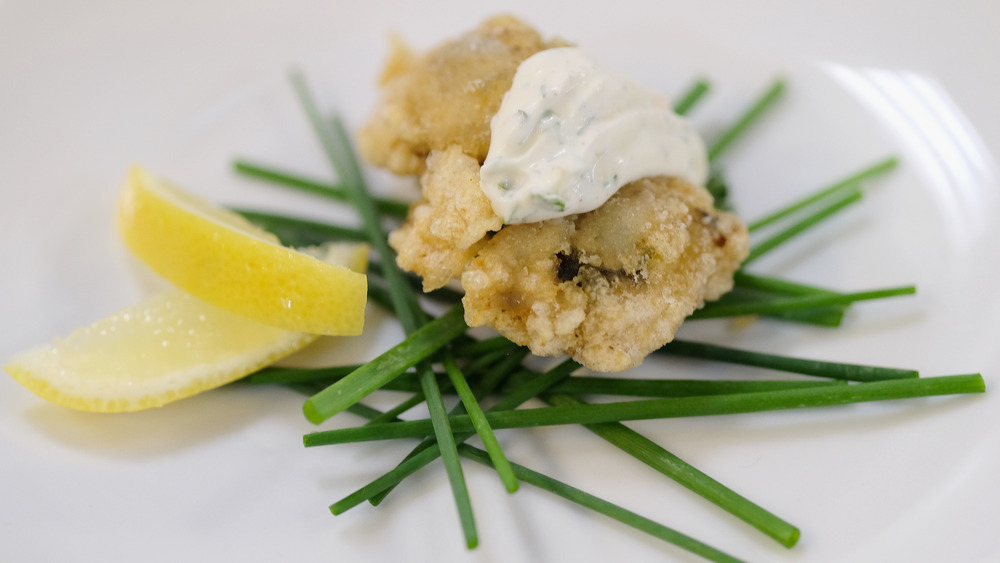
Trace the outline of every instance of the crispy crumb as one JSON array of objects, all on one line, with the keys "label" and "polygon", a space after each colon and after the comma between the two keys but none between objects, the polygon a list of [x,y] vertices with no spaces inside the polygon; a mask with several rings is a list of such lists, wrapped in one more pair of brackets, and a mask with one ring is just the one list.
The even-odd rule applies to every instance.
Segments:
[{"label": "crispy crumb", "polygon": [[488,152],[490,135],[490,120],[499,107],[503,94],[509,89],[518,66],[525,59],[541,50],[566,44],[559,40],[546,41],[530,26],[511,16],[498,16],[485,21],[476,29],[421,56],[415,56],[398,41],[393,48],[393,52],[382,78],[383,96],[371,120],[359,134],[359,145],[362,155],[371,162],[399,174],[418,174],[424,171],[426,157],[433,151],[457,145],[467,154],[481,163]]},{"label": "crispy crumb", "polygon": [[678,179],[651,178],[626,185],[603,206],[589,213],[535,223],[506,226],[482,247],[461,278],[465,293],[466,320],[471,325],[491,325],[510,340],[527,346],[538,355],[567,354],[594,370],[617,371],[637,366],[646,355],[670,341],[683,320],[708,299],[716,299],[732,288],[732,276],[747,252],[747,229],[733,214],[713,210],[707,191]]},{"label": "crispy crumb", "polygon": [[522,60],[542,49],[565,45],[561,40],[546,41],[525,23],[503,15],[486,21],[474,31],[418,57],[398,44],[383,76],[384,96],[360,138],[362,153],[372,162],[400,174],[421,174],[421,196],[403,225],[389,236],[401,267],[419,274],[427,291],[459,278],[466,293],[463,301],[469,326],[487,325],[538,355],[567,354],[595,371],[619,371],[639,365],[646,355],[670,341],[683,320],[707,300],[717,299],[732,288],[732,277],[749,250],[746,226],[733,214],[715,210],[711,196],[704,188],[673,178],[648,178],[626,185],[601,207],[591,212],[532,223],[504,226],[479,186],[479,167],[489,149],[490,121]]},{"label": "crispy crumb", "polygon": [[432,152],[427,160],[427,170],[421,177],[422,199],[412,206],[407,221],[398,229],[390,234],[389,243],[397,251],[397,261],[400,266],[421,276],[425,292],[436,289],[459,277],[485,240],[486,235],[501,228],[502,220],[494,214],[490,203],[479,187],[479,163],[453,144],[444,151]]}]

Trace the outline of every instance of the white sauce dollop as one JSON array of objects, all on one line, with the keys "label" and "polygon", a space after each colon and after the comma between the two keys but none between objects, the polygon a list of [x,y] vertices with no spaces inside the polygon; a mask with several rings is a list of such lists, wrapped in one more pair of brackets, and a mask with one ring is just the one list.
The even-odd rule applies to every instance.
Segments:
[{"label": "white sauce dollop", "polygon": [[665,97],[648,91],[631,81],[604,71],[577,48],[556,48],[539,52],[521,63],[496,115],[491,122],[491,146],[481,170],[481,186],[496,213],[507,223],[526,223],[590,211],[602,205],[623,185],[642,178],[661,175],[678,177],[703,186],[707,176],[707,157],[704,145],[688,122],[674,113]]}]

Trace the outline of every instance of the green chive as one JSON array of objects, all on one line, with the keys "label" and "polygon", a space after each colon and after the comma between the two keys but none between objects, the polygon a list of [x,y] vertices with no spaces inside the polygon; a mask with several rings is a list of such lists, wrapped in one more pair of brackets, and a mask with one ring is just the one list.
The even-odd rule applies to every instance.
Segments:
[{"label": "green chive", "polygon": [[644,397],[680,397],[769,391],[840,384],[847,382],[762,380],[749,381],[741,380],[650,379],[641,379],[591,376],[581,377],[574,376],[553,387],[551,391],[555,393]]},{"label": "green chive", "polygon": [[[377,424],[394,421],[400,415],[425,401],[422,389],[412,396],[401,402],[391,409],[388,410],[383,414],[371,420],[368,424]],[[419,381],[418,388],[419,390]]]},{"label": "green chive", "polygon": [[782,95],[785,89],[785,82],[779,79],[773,82],[763,94],[753,102],[749,108],[710,145],[708,156],[710,161],[715,161],[740,137],[768,111]]},{"label": "green chive", "polygon": [[919,374],[917,370],[913,370],[824,361],[791,357],[737,349],[710,344],[680,340],[675,340],[660,349],[659,352],[671,355],[737,364],[801,374],[850,381],[868,382],[889,379],[917,378]]},{"label": "green chive", "polygon": [[673,109],[676,114],[683,116],[690,112],[693,107],[710,91],[710,83],[706,80],[702,79],[698,79],[687,88],[674,105]]},{"label": "green chive", "polygon": [[[749,524],[788,548],[796,545],[801,532],[794,526],[754,503],[702,472],[639,433],[617,422],[586,424],[585,427],[617,447]],[[546,399],[549,404],[556,406],[569,406],[588,404],[574,396],[562,394],[550,394]]]},{"label": "green chive", "polygon": [[309,383],[339,380],[360,368],[361,364],[320,368],[286,368],[268,367],[248,376],[249,382],[253,384],[279,384],[284,385],[298,383]]},{"label": "green chive", "polygon": [[[527,354],[529,350],[515,346],[512,342],[513,350],[503,353],[503,357],[492,366],[477,385],[474,395],[480,398],[492,392],[508,374],[518,366]],[[433,439],[425,439],[404,457],[404,461],[435,445]],[[392,485],[374,494],[368,500],[373,505],[379,505],[396,486]],[[463,406],[460,402],[452,411],[452,414],[461,414]],[[463,441],[469,436],[464,436],[458,441]],[[430,460],[435,459],[431,456]]]},{"label": "green chive", "polygon": [[[408,476],[435,460],[440,454],[436,444],[431,444],[427,449],[414,453],[388,472],[337,502],[330,506],[331,513],[340,514],[396,485]],[[581,366],[568,359],[552,369],[529,380],[517,388],[510,391],[491,408],[489,412],[496,412],[514,408],[536,396],[563,379]],[[456,442],[461,443],[473,435],[471,426],[466,432],[456,437]],[[390,427],[405,423],[379,424],[376,428]],[[306,446],[315,445],[309,443],[311,434],[307,434],[303,439]],[[426,436],[430,432],[426,432],[419,437]]]},{"label": "green chive", "polygon": [[509,462],[505,456],[488,422],[462,372],[451,355],[446,355],[443,362],[446,371],[451,381],[472,421],[477,434],[480,438],[489,454],[491,460],[508,492],[513,493],[518,489],[518,482],[514,475]]},{"label": "green chive", "polygon": [[320,423],[341,411],[384,385],[421,361],[429,357],[440,348],[467,330],[467,326],[464,321],[464,312],[460,304],[411,334],[401,342],[375,359],[364,365],[306,401],[304,405],[304,412],[307,419],[316,424]]},{"label": "green chive", "polygon": [[457,453],[455,437],[437,385],[432,371],[428,367],[418,370],[418,377],[420,381],[428,410],[432,421],[433,432],[448,474],[460,521],[468,549],[474,549],[478,543],[478,536],[471,507],[471,502]]},{"label": "green chive", "polygon": [[854,187],[866,180],[888,172],[896,168],[898,164],[897,158],[891,157],[881,161],[817,191],[803,198],[781,208],[749,224],[749,230],[754,231],[786,217],[818,201],[848,188]]},{"label": "green chive", "polygon": [[[656,399],[575,406],[489,412],[487,418],[494,429],[573,424],[585,424],[666,418],[721,415],[840,405],[856,403],[955,394],[981,393],[985,391],[985,384],[980,374],[887,380],[867,383],[739,394]],[[430,420],[416,420],[369,427],[352,428],[307,434],[304,441],[307,446],[314,446],[352,442],[420,437],[431,431]],[[469,418],[463,415],[450,418],[454,430],[468,432],[472,427]]]},{"label": "green chive", "polygon": [[[712,561],[723,563],[740,563],[740,561],[710,546],[672,529],[600,498],[570,486],[558,480],[527,468],[518,464],[511,464],[512,471],[517,479],[562,497],[583,507],[605,515],[637,530],[641,531]],[[488,453],[463,443],[457,450],[463,457],[487,466],[492,466],[491,459]],[[356,403],[348,409],[353,413],[372,420],[385,414],[361,403]]]},{"label": "green chive", "polygon": [[[512,464],[517,479],[553,493],[579,505],[605,515],[631,527],[644,532],[714,562],[723,563],[740,563],[740,560],[690,537],[595,496],[517,464]],[[490,462],[488,455],[482,451],[463,444],[458,448],[461,455],[488,466]]]},{"label": "green chive", "polygon": [[475,357],[487,353],[495,352],[501,350],[506,350],[515,345],[509,340],[500,336],[479,340],[475,340],[467,344],[460,346],[456,346],[453,352],[456,356],[463,357]]},{"label": "green chive", "polygon": [[328,124],[321,115],[302,75],[296,72],[291,75],[292,83],[309,120],[345,190],[361,218],[363,230],[379,256],[395,311],[407,335],[419,327],[424,316],[407,285],[402,272],[395,263],[394,256],[381,225],[381,217],[371,195],[368,191],[343,124],[336,117]]},{"label": "green chive", "polygon": [[[348,189],[342,186],[307,178],[299,175],[243,160],[236,160],[233,164],[234,170],[241,174],[305,192],[341,201],[349,201],[351,197]],[[383,198],[374,198],[377,207],[382,213],[399,218],[405,218],[408,212],[409,204],[401,201]]]},{"label": "green chive", "polygon": [[[379,256],[394,311],[408,336],[417,333],[427,318],[398,266],[381,225],[381,216],[365,183],[347,133],[341,121],[336,116],[328,123],[323,120],[302,75],[295,72],[291,78],[302,105],[332,165],[361,218],[364,230]],[[417,373],[434,426],[434,433],[438,439],[439,450],[445,465],[468,548],[473,548],[478,542],[470,501],[451,429],[434,375],[427,363],[422,361],[417,364]],[[345,384],[346,378],[333,386],[352,391],[346,398],[329,389],[307,400],[303,410],[310,420],[322,420],[360,400],[359,394],[379,387],[354,376],[349,385]],[[464,319],[462,329],[446,340],[450,340],[465,331]],[[392,379],[380,373],[376,379]],[[460,311],[460,305],[451,311]]]},{"label": "green chive", "polygon": [[857,301],[878,299],[890,297],[915,294],[916,290],[914,286],[905,286],[901,287],[851,293],[827,295],[823,294],[809,295],[798,297],[778,298],[747,303],[724,304],[710,303],[703,308],[693,313],[688,319],[699,319],[768,314],[806,308],[833,305],[846,305]]},{"label": "green chive", "polygon": [[366,234],[356,229],[294,217],[243,209],[232,209],[253,223],[274,234],[286,245],[296,247],[310,246],[333,240],[367,242]]},{"label": "green chive", "polygon": [[829,218],[850,205],[862,200],[862,193],[856,188],[852,188],[848,195],[821,209],[761,242],[752,246],[747,257],[743,262],[744,266],[751,263],[789,240]]},{"label": "green chive", "polygon": [[790,281],[774,277],[755,274],[751,274],[742,270],[738,270],[734,275],[734,281],[737,286],[742,286],[769,292],[790,295],[830,294],[838,292],[835,291]]},{"label": "green chive", "polygon": [[[828,294],[835,294],[835,291],[772,277],[753,274],[740,270],[734,274],[734,290],[729,295],[733,295],[746,290],[789,296],[797,295]],[[845,304],[836,306],[819,307],[766,314],[766,316],[788,321],[812,324],[834,328],[840,326],[847,307]]]}]

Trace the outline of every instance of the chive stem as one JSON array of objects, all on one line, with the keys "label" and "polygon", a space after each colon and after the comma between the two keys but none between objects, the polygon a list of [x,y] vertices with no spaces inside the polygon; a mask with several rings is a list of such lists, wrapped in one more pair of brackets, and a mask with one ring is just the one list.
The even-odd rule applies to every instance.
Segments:
[{"label": "chive stem", "polygon": [[834,381],[730,380],[664,379],[640,379],[588,376],[586,377],[570,377],[552,388],[551,392],[555,393],[644,397],[679,397],[756,392],[841,384],[846,384],[845,381]]},{"label": "chive stem", "polygon": [[[307,193],[341,201],[349,201],[351,197],[348,189],[342,186],[316,180],[242,159],[238,159],[233,162],[233,168],[237,173]],[[374,198],[376,205],[380,212],[395,217],[403,218],[407,215],[409,206],[406,202],[385,198]]]},{"label": "chive stem", "polygon": [[[730,297],[746,291],[752,291],[789,296],[799,296],[819,294],[836,294],[837,292],[823,288],[794,282],[774,277],[750,274],[743,270],[739,270],[734,275],[734,291],[719,301],[727,301]],[[766,316],[787,321],[805,323],[833,328],[840,326],[847,307],[845,304],[836,306],[819,307],[766,314]]]},{"label": "chive stem", "polygon": [[790,215],[820,200],[850,187],[854,187],[864,181],[886,173],[896,168],[898,164],[898,159],[894,157],[889,157],[846,177],[803,198],[795,201],[749,224],[748,228],[751,232],[769,225]]},{"label": "chive stem", "polygon": [[[700,416],[709,416],[840,405],[856,403],[933,396],[984,392],[985,384],[980,374],[908,379],[897,379],[857,384],[726,395],[652,399],[635,401],[488,412],[487,418],[494,429],[517,428],[556,425],[597,423]],[[352,442],[421,437],[431,430],[430,420],[417,420],[367,427],[351,428],[307,434],[304,438],[306,447]],[[472,427],[468,415],[450,417],[454,431],[468,432]]]},{"label": "chive stem", "polygon": [[[407,477],[436,459],[440,453],[437,444],[432,443],[419,452],[415,451],[391,470],[330,506],[331,513],[340,514],[377,495],[383,491],[391,489]],[[487,417],[489,421],[489,413],[512,409],[543,392],[566,377],[581,366],[571,360],[566,360],[557,366],[529,380],[509,392],[488,411]],[[466,431],[456,435],[456,442],[461,443],[474,435],[471,426]],[[384,428],[406,423],[407,422],[384,424],[368,428]],[[307,434],[303,439],[306,445],[318,445],[308,443],[312,434]],[[430,432],[426,432],[417,437],[426,436]],[[459,419],[468,417],[459,414]]]},{"label": "chive stem", "polygon": [[417,371],[431,420],[434,434],[442,460],[445,465],[468,550],[474,549],[479,542],[469,495],[456,447],[455,437],[441,397],[440,391],[430,367],[426,367]]},{"label": "chive stem", "polygon": [[[766,391],[848,383],[846,377],[836,378],[832,381],[754,380],[719,380],[603,377],[597,376],[573,376],[552,387],[551,392],[587,395],[601,395],[643,397],[676,397]],[[336,373],[337,368],[322,368],[314,370],[306,369],[273,370],[267,369],[249,376],[248,382],[252,384],[272,384],[287,385],[319,382],[328,384],[342,377]],[[381,390],[413,392],[417,393],[389,411],[392,419],[423,401],[419,385],[412,373],[408,372],[382,387]],[[785,360],[800,361],[807,365],[821,362],[761,354],[766,359],[759,364],[712,357],[708,359],[761,367],[771,367],[769,359],[773,358],[778,362]],[[526,378],[535,377],[532,373],[523,372],[508,379],[505,383],[504,392],[515,386],[522,384]],[[866,366],[856,366],[861,369],[887,370],[901,373],[897,378],[908,377],[916,371]],[[806,371],[800,367],[779,370],[799,373]],[[857,375],[851,373],[852,381],[860,381]],[[888,379],[893,377],[887,376],[868,380]],[[471,371],[471,367],[466,366],[465,371]],[[830,363],[834,366],[845,365]]]},{"label": "chive stem", "polygon": [[[618,422],[608,422],[595,424],[584,424],[586,428],[620,449],[754,527],[787,548],[794,547],[800,536],[799,529],[727,487],[660,446],[648,438]],[[572,406],[587,405],[585,401],[573,396],[564,394],[550,394],[545,401],[554,406]]]},{"label": "chive stem", "polygon": [[378,424],[386,422],[392,422],[402,414],[407,411],[424,402],[425,398],[422,391],[419,386],[419,380],[417,391],[411,396],[394,407],[386,411],[378,417],[370,421],[369,424]]},{"label": "chive stem", "polygon": [[894,288],[839,294],[821,294],[763,300],[754,302],[729,304],[723,303],[712,303],[690,315],[688,319],[699,319],[768,314],[813,307],[819,307],[833,305],[844,305],[860,301],[915,294],[917,289],[913,286],[904,286]]},{"label": "chive stem", "polygon": [[687,88],[674,105],[673,109],[676,114],[683,116],[689,113],[693,108],[710,90],[710,83],[704,79],[698,79]]},{"label": "chive stem", "polygon": [[670,355],[737,364],[794,373],[849,381],[868,382],[890,379],[900,379],[915,378],[919,376],[918,370],[903,369],[824,361],[776,355],[721,346],[712,344],[680,340],[675,340],[658,351]]},{"label": "chive stem", "polygon": [[443,360],[444,368],[460,398],[461,402],[472,421],[475,430],[487,451],[496,470],[508,492],[512,493],[517,491],[518,487],[517,479],[514,475],[509,462],[505,456],[497,440],[495,435],[478,403],[461,370],[451,355],[447,353]]},{"label": "chive stem", "polygon": [[825,294],[838,293],[835,291],[790,281],[774,277],[755,274],[751,274],[743,270],[739,270],[734,275],[734,283],[739,286],[775,293],[779,293],[789,295],[800,295]]},{"label": "chive stem", "polygon": [[401,342],[378,357],[357,369],[307,400],[303,408],[306,418],[312,422],[318,424],[343,410],[348,406],[361,399],[431,355],[440,348],[466,331],[467,327],[464,321],[464,311],[461,305],[457,305],[446,313],[409,335]]},{"label": "chive stem", "polygon": [[415,297],[409,289],[401,271],[395,263],[394,256],[381,225],[381,217],[370,194],[367,189],[348,137],[341,121],[336,117],[328,124],[322,117],[302,74],[298,72],[292,72],[291,80],[301,104],[343,187],[361,218],[363,230],[379,256],[383,270],[383,276],[388,284],[394,309],[406,333],[411,333],[419,327],[424,316],[417,305]]},{"label": "chive stem", "polygon": [[744,267],[791,239],[805,231],[819,224],[844,209],[862,199],[862,192],[854,186],[848,195],[828,205],[764,240],[752,246],[747,257],[743,262]]},{"label": "chive stem", "polygon": [[725,130],[709,147],[708,156],[710,162],[716,160],[740,137],[774,105],[784,92],[786,85],[782,78],[774,81],[762,95],[757,98],[743,114]]},{"label": "chive stem", "polygon": [[[711,561],[722,563],[740,563],[740,560],[684,534],[588,493],[518,464],[512,464],[513,470],[518,479],[550,492],[579,505],[605,515],[631,527],[644,532]],[[486,452],[464,444],[458,447],[460,454],[489,467],[490,460]]]},{"label": "chive stem", "polygon": [[[379,257],[394,311],[409,338],[427,327],[427,317],[397,264],[381,225],[381,216],[367,187],[346,130],[339,117],[335,116],[328,122],[323,119],[301,73],[293,73],[291,78],[302,105],[335,171],[350,197],[362,221],[362,226]],[[454,438],[434,374],[428,363],[419,360],[416,370],[431,417],[438,446],[446,468],[467,545],[470,549],[478,544],[471,505]],[[400,374],[402,369],[391,375],[381,373],[367,381],[352,375],[306,401],[302,409],[310,421],[322,420],[351,405],[369,392],[379,387],[377,381],[385,381]],[[464,320],[455,318],[464,314],[459,304],[442,317],[449,317],[455,330],[438,336],[437,346],[424,346],[424,350],[409,356],[427,355],[467,330]]]},{"label": "chive stem", "polygon": [[231,209],[255,224],[279,237],[284,245],[296,247],[309,246],[332,240],[339,240],[361,242],[367,242],[367,236],[360,230],[327,223],[289,216],[238,208]]},{"label": "chive stem", "polygon": [[248,379],[251,384],[279,384],[284,385],[300,383],[306,383],[323,382],[341,379],[362,366],[360,364],[354,365],[336,366],[320,368],[290,368],[268,367],[250,375]]},{"label": "chive stem", "polygon": [[514,345],[509,339],[500,336],[479,340],[475,340],[460,346],[456,346],[453,351],[456,356],[465,357],[473,357],[501,350],[505,350]]},{"label": "chive stem", "polygon": [[[712,561],[720,563],[741,563],[738,559],[693,538],[612,503],[521,465],[512,463],[511,469],[517,479],[554,494],[581,506],[614,519],[626,525]],[[486,466],[493,466],[488,453],[463,443],[456,449],[461,456]],[[385,414],[360,402],[349,407],[351,412],[365,418],[374,419]]]},{"label": "chive stem", "polygon": [[[504,355],[487,373],[477,385],[475,394],[478,398],[492,392],[509,373],[516,368],[527,354],[527,349],[517,347],[511,352]],[[425,439],[406,455],[404,461],[429,448],[434,445],[434,441],[430,439]],[[389,493],[394,489],[396,485],[392,485],[387,488],[371,496],[368,500],[373,505],[379,505]],[[463,406],[461,402],[452,410],[452,414],[461,414]],[[459,439],[460,443],[470,436],[466,436]]]}]

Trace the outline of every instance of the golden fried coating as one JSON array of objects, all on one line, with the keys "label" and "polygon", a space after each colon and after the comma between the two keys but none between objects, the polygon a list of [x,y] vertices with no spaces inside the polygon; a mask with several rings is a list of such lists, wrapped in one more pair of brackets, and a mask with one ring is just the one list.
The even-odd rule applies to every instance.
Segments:
[{"label": "golden fried coating", "polygon": [[511,16],[498,16],[484,22],[478,28],[419,57],[397,42],[382,79],[383,96],[371,120],[359,134],[359,146],[362,154],[368,161],[399,174],[419,174],[425,169],[425,158],[433,151],[456,145],[479,162],[485,160],[490,140],[490,121],[498,109],[503,95],[509,89],[518,66],[525,59],[541,50],[566,44],[558,40],[546,41],[530,26]]},{"label": "golden fried coating", "polygon": [[671,340],[682,321],[708,299],[716,299],[732,288],[732,274],[749,251],[746,227],[732,214],[714,210],[708,191],[678,179],[657,178],[629,183],[600,208],[588,213],[534,223],[506,226],[481,248],[461,278],[467,322],[471,325],[491,325],[513,342],[527,346],[537,355],[566,354],[595,371],[619,371],[639,365],[644,357]]},{"label": "golden fried coating", "polygon": [[422,198],[412,206],[407,220],[401,227],[390,234],[389,243],[397,251],[397,261],[400,266],[421,276],[425,292],[436,289],[459,277],[485,240],[487,233],[501,229],[502,221],[494,212],[489,201],[479,186],[479,162],[462,152],[460,147],[453,145],[444,150],[432,152],[427,160],[427,169],[421,178]]},{"label": "golden fried coating", "polygon": [[705,189],[678,179],[656,177],[627,184],[601,207],[587,213],[533,223],[504,226],[478,183],[481,164],[489,149],[490,122],[521,61],[540,50],[564,43],[543,41],[537,32],[512,17],[489,19],[477,29],[420,57],[397,45],[383,77],[384,97],[359,139],[363,154],[372,162],[400,174],[421,174],[422,196],[403,225],[389,236],[400,266],[423,277],[424,290],[435,289],[458,277],[467,293],[463,301],[469,326],[487,325],[539,355],[567,354],[593,370],[618,371],[638,365],[646,355],[670,341],[682,321],[707,300],[716,299],[732,288],[732,276],[748,252],[747,228],[732,214],[715,210],[711,196]]}]

